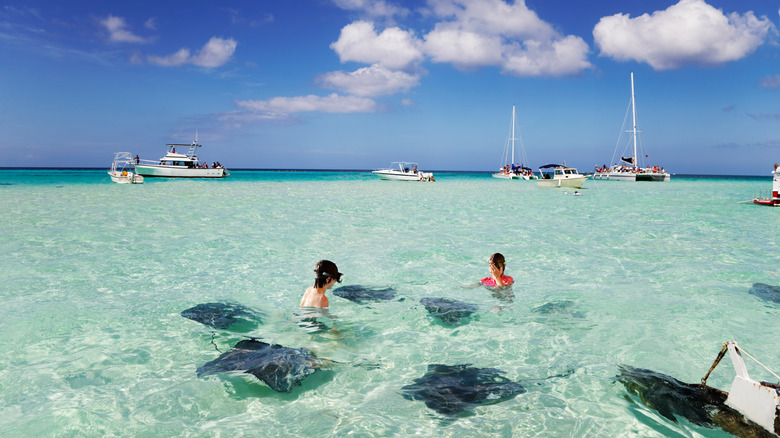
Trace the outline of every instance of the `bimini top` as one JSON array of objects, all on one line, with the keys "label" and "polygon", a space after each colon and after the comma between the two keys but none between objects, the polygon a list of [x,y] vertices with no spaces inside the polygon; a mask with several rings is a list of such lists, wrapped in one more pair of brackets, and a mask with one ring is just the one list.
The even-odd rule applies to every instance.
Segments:
[{"label": "bimini top", "polygon": [[564,167],[563,165],[557,164],[545,164],[547,165],[540,166],[539,169],[553,168],[558,167]]}]

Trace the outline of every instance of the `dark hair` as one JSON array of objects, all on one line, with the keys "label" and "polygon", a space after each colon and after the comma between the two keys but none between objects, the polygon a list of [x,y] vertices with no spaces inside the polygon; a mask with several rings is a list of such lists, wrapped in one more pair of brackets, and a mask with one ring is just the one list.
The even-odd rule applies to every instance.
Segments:
[{"label": "dark hair", "polygon": [[503,274],[506,264],[504,256],[500,253],[494,253],[490,258],[489,262],[499,268]]},{"label": "dark hair", "polygon": [[315,282],[314,286],[317,288],[323,287],[326,283],[329,278],[335,278],[337,281],[341,279],[342,274],[338,272],[338,268],[333,262],[326,260],[320,260],[315,266],[314,270],[315,276]]}]

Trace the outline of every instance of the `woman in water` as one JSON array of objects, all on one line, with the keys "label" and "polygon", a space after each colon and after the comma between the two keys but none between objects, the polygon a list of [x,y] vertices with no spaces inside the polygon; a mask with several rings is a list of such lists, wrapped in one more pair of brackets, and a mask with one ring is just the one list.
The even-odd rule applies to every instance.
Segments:
[{"label": "woman in water", "polygon": [[481,285],[489,287],[505,287],[510,285],[514,282],[513,278],[504,274],[506,264],[504,256],[500,253],[494,253],[489,260],[489,268],[491,276],[481,279]]},{"label": "woman in water", "polygon": [[329,304],[328,299],[325,295],[326,291],[333,287],[337,282],[341,283],[343,274],[339,273],[337,267],[333,262],[326,260],[320,260],[316,265],[314,269],[315,277],[315,281],[314,286],[307,288],[301,300],[300,306],[304,307],[327,308]]}]

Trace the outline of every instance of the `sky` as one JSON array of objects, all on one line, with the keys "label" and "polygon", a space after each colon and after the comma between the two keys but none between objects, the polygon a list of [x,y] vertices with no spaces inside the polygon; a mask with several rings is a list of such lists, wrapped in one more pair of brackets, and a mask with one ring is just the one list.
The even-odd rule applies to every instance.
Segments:
[{"label": "sky", "polygon": [[673,174],[769,175],[780,156],[780,0],[608,0],[593,2],[574,0],[375,0],[187,0],[111,2],[92,0],[0,0],[0,167],[109,167],[115,152],[126,151],[147,160],[163,157],[166,143],[191,143],[197,134],[202,161],[218,161],[230,169],[377,169],[401,160],[419,162],[421,170],[493,171],[501,165],[515,104],[518,130],[530,167],[562,162],[588,172],[625,152],[624,122],[630,102],[632,72],[643,165],[660,165]]}]

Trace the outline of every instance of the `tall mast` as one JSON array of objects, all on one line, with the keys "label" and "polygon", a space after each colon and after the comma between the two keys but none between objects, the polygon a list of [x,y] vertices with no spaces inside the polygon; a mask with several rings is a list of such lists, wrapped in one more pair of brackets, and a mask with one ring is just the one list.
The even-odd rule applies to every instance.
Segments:
[{"label": "tall mast", "polygon": [[633,119],[633,130],[634,162],[635,167],[639,166],[638,160],[637,149],[637,135],[636,114],[635,101],[633,72],[631,72],[631,96]]},{"label": "tall mast", "polygon": [[515,160],[514,156],[515,146],[515,105],[513,105],[512,116],[511,140],[512,144],[512,159],[510,164],[514,166]]}]

